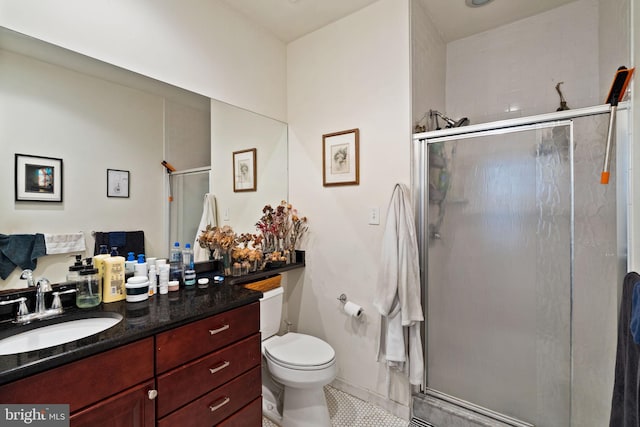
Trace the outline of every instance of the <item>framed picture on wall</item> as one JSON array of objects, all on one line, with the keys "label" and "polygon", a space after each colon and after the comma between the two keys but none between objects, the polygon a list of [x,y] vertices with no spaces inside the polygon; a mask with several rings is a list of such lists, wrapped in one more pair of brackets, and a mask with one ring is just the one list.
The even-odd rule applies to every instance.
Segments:
[{"label": "framed picture on wall", "polygon": [[129,196],[130,183],[129,178],[129,171],[111,169],[107,169],[107,197],[111,197],[128,198]]},{"label": "framed picture on wall", "polygon": [[51,202],[62,202],[63,198],[63,160],[59,158],[54,158],[22,154],[15,154],[15,201],[22,201]]},{"label": "framed picture on wall", "polygon": [[339,132],[324,134],[322,150],[323,154],[323,186],[329,186],[352,185],[359,185],[359,128]]},{"label": "framed picture on wall", "polygon": [[256,166],[256,148],[233,152],[233,172],[234,192],[256,191],[257,187]]}]

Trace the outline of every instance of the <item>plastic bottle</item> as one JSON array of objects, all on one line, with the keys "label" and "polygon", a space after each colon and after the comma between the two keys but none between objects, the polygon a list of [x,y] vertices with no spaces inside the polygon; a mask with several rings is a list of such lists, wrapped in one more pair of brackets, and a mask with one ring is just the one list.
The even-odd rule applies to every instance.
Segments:
[{"label": "plastic bottle", "polygon": [[149,282],[149,296],[154,296],[157,292],[157,276],[156,272],[155,263],[149,266],[148,276]]},{"label": "plastic bottle", "polygon": [[145,258],[144,254],[139,254],[137,263],[134,266],[134,275],[137,276],[148,276],[148,266],[145,260]]},{"label": "plastic bottle", "polygon": [[134,252],[128,252],[128,254],[125,263],[125,272],[126,278],[133,276],[135,273],[135,265],[137,262],[134,256]]},{"label": "plastic bottle", "polygon": [[103,302],[107,303],[124,300],[126,296],[126,290],[125,285],[126,281],[125,276],[125,259],[121,255],[116,257],[109,257],[104,260],[103,293]]},{"label": "plastic bottle", "polygon": [[109,252],[107,246],[108,245],[103,244],[99,246],[99,253],[100,255],[105,254],[109,254]]},{"label": "plastic bottle", "polygon": [[182,265],[182,253],[179,242],[175,242],[173,247],[170,253],[170,280],[174,280],[182,283],[183,270]]},{"label": "plastic bottle", "polygon": [[110,255],[113,256],[119,256],[118,249],[116,246],[112,246],[111,249]]},{"label": "plastic bottle", "polygon": [[159,267],[158,283],[159,293],[162,294],[168,294],[168,285],[170,273],[170,266],[165,264],[160,264]]},{"label": "plastic bottle", "polygon": [[193,270],[194,268],[194,252],[189,243],[186,243],[185,247],[182,252],[182,258],[183,266],[184,270]]}]

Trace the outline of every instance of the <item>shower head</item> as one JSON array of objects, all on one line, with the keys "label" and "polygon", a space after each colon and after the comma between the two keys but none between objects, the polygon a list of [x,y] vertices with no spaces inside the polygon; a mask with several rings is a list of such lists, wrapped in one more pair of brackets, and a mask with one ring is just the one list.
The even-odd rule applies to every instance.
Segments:
[{"label": "shower head", "polygon": [[469,124],[469,120],[466,116],[456,121],[444,115],[438,111],[434,110],[430,110],[430,117],[436,116],[436,124],[437,122],[437,116],[444,120],[447,124],[446,128],[455,128],[468,125]]}]

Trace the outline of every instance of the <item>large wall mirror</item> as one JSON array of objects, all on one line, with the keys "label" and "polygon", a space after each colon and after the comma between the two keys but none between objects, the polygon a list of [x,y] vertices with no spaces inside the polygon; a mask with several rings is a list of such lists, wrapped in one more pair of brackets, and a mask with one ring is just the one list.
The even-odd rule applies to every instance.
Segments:
[{"label": "large wall mirror", "polygon": [[[253,232],[265,204],[276,204],[288,198],[287,147],[287,124],[282,122],[179,88],[22,34],[0,27],[0,148],[3,153],[0,171],[0,216],[3,220],[1,234],[84,232],[87,244],[86,256],[93,255],[93,231],[144,230],[147,256],[165,257],[174,238],[186,243],[194,241],[203,207],[203,191],[207,190],[216,198],[218,225],[231,225],[237,233]],[[60,203],[14,202],[14,153],[63,159],[64,169],[64,201]],[[234,191],[234,169],[235,153],[249,150],[254,154],[255,187],[245,191]],[[129,171],[130,189],[127,198],[106,197],[107,169]],[[38,272],[55,281],[63,280],[69,263],[68,256],[47,256],[38,260]],[[22,286],[15,273],[0,283],[0,289]],[[177,169],[176,175],[171,174],[160,164],[165,159]],[[203,172],[207,174],[191,183],[190,174]],[[169,231],[177,224],[184,225],[179,232]]]}]

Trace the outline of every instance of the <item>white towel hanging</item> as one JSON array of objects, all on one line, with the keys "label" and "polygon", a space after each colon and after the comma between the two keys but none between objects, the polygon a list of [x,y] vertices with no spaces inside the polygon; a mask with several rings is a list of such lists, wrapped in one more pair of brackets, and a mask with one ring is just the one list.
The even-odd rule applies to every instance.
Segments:
[{"label": "white towel hanging", "polygon": [[206,225],[217,226],[217,208],[215,196],[209,193],[205,193],[203,200],[203,210],[201,218],[196,234],[193,246],[194,252],[194,262],[208,261],[210,252],[208,249],[200,247],[198,240],[198,237],[202,230],[206,229]]}]

